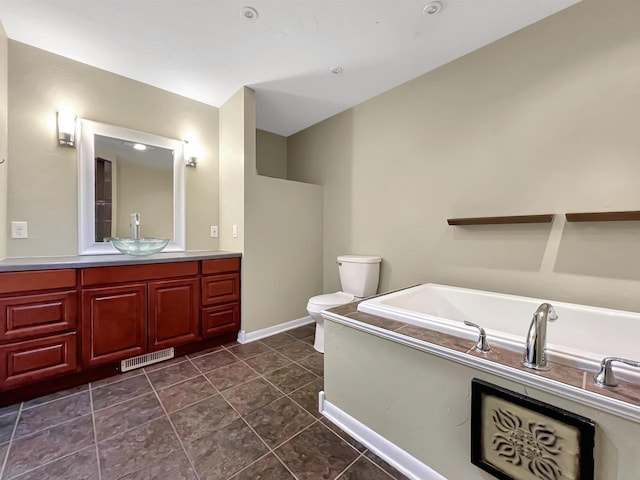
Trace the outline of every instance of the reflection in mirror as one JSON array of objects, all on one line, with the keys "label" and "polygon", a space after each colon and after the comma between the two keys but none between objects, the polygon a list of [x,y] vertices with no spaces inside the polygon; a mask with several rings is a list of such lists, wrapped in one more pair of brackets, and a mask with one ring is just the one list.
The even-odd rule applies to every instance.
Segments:
[{"label": "reflection in mirror", "polygon": [[172,240],[173,234],[173,152],[165,148],[129,142],[121,139],[95,135],[95,242],[101,242],[110,237],[129,237],[131,232],[130,225],[130,213],[140,213],[142,221],[140,232],[141,236]]},{"label": "reflection in mirror", "polygon": [[131,237],[130,218],[131,213],[140,213],[140,233],[145,238],[171,239],[164,251],[185,251],[185,187],[183,147],[182,141],[96,122],[80,119],[78,156],[79,200],[79,255],[119,253],[107,239],[113,237],[124,238]]}]

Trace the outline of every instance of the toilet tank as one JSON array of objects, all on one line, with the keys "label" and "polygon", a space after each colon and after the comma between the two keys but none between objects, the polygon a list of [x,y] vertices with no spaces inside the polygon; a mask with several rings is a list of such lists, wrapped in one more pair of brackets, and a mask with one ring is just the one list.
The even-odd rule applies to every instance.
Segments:
[{"label": "toilet tank", "polygon": [[381,257],[375,256],[351,255],[342,255],[337,258],[342,291],[361,298],[373,295],[377,292],[379,276]]}]

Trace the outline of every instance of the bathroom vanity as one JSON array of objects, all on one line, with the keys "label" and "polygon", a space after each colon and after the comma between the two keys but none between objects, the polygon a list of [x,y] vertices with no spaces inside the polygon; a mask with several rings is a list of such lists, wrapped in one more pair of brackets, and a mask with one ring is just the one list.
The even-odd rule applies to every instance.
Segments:
[{"label": "bathroom vanity", "polygon": [[150,257],[134,257],[115,255],[21,259],[10,259],[0,262],[0,391],[4,392],[0,403],[4,404],[20,397],[28,397],[30,392],[43,392],[118,372],[120,360],[175,347],[176,355],[234,340],[240,327],[240,254],[227,251],[158,254]]}]

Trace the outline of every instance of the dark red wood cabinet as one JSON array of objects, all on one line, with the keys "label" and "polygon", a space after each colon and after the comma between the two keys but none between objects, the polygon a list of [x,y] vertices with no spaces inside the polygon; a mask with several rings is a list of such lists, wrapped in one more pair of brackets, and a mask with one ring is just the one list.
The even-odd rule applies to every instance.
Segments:
[{"label": "dark red wood cabinet", "polygon": [[148,284],[148,343],[149,351],[159,350],[180,345],[200,339],[199,316],[199,287],[197,279],[184,279],[182,280],[158,281]]},{"label": "dark red wood cabinet", "polygon": [[16,340],[51,334],[68,330],[76,329],[77,305],[77,295],[75,291],[62,291],[58,292],[39,294],[30,294],[0,298],[0,340]]},{"label": "dark red wood cabinet", "polygon": [[64,334],[44,337],[40,339],[29,340],[16,343],[7,344],[0,347],[0,385],[4,390],[47,379],[59,375],[73,372],[77,370],[76,332],[71,332]]},{"label": "dark red wood cabinet", "polygon": [[11,389],[78,370],[77,352],[77,308],[76,271],[72,269],[0,273],[0,390]]},{"label": "dark red wood cabinet", "polygon": [[[81,273],[83,333],[83,366],[93,366],[115,362],[150,352],[180,345],[200,339],[199,316],[198,306],[199,300],[199,262],[186,262],[83,269]],[[115,287],[104,284],[119,283]]]},{"label": "dark red wood cabinet", "polygon": [[185,345],[238,331],[240,327],[240,258],[219,259],[133,265],[0,273],[0,392],[27,386],[38,382],[111,364],[149,352]]},{"label": "dark red wood cabinet", "polygon": [[147,349],[147,303],[146,284],[137,283],[121,286],[90,288],[82,291],[82,360],[84,366],[94,366],[113,362],[145,353]]},{"label": "dark red wood cabinet", "polygon": [[240,289],[239,273],[233,274],[226,274],[202,277],[201,281],[202,287],[202,299],[203,305],[207,305],[234,302],[238,301],[240,297]]},{"label": "dark red wood cabinet", "polygon": [[203,261],[201,284],[202,293],[201,297],[202,305],[201,321],[203,338],[208,338],[239,330],[240,324],[240,258],[232,258],[221,261]]},{"label": "dark red wood cabinet", "polygon": [[240,325],[240,308],[237,302],[202,308],[202,334],[204,338],[210,338],[222,334],[237,331]]}]

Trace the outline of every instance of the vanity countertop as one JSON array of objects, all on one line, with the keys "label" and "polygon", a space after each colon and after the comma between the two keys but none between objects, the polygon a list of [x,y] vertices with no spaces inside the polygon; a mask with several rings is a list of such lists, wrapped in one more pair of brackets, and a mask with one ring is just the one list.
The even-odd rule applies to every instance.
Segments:
[{"label": "vanity countertop", "polygon": [[42,270],[72,268],[83,268],[111,266],[145,264],[164,263],[227,258],[241,257],[242,253],[220,250],[205,251],[168,252],[145,256],[132,256],[121,254],[95,255],[69,256],[41,257],[30,257],[8,258],[0,261],[0,272]]}]

